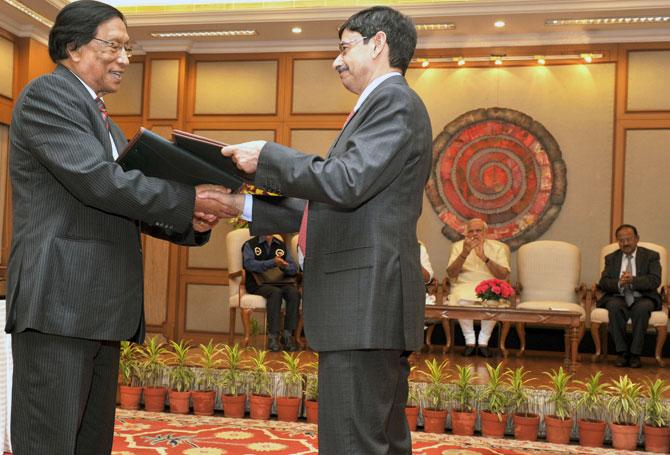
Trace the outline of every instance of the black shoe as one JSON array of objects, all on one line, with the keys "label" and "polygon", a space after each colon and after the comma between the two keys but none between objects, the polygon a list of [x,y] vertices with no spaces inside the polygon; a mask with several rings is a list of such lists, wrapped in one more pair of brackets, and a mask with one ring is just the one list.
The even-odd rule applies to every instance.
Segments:
[{"label": "black shoe", "polygon": [[487,346],[479,346],[478,348],[478,352],[482,357],[489,358],[493,356],[493,353],[489,350]]},{"label": "black shoe", "polygon": [[295,341],[294,337],[290,335],[283,337],[282,342],[283,345],[285,350],[291,352],[295,352],[299,350],[297,343]]},{"label": "black shoe", "polygon": [[269,334],[268,337],[268,349],[273,352],[278,352],[282,349],[281,348],[278,335],[273,334]]},{"label": "black shoe", "polygon": [[636,355],[631,355],[630,359],[629,360],[629,367],[632,368],[641,368],[641,364],[640,357]]},{"label": "black shoe", "polygon": [[462,354],[463,356],[467,357],[475,355],[476,351],[476,350],[475,346],[469,346],[467,344]]},{"label": "black shoe", "polygon": [[[615,366],[620,367],[626,367],[629,365],[629,361],[627,355],[623,354],[619,354],[615,363]],[[639,363],[639,358],[638,361]]]}]

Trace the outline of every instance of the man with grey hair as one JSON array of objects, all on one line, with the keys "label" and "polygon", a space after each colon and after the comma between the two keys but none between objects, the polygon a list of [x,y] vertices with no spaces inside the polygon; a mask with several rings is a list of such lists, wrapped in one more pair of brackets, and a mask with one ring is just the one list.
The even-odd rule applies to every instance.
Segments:
[{"label": "man with grey hair", "polygon": [[[477,300],[475,288],[481,281],[492,278],[507,279],[509,275],[510,269],[506,246],[501,242],[485,238],[489,226],[481,219],[473,218],[467,224],[465,230],[465,239],[453,244],[447,270],[447,274],[452,281],[451,292],[449,296],[450,304],[458,304],[471,302]],[[476,350],[475,342],[477,341],[479,352],[483,357],[492,357],[487,346],[496,321],[481,321],[481,328],[478,339],[476,339],[472,320],[459,320],[465,339],[466,345],[463,355],[468,356],[474,355]]]}]

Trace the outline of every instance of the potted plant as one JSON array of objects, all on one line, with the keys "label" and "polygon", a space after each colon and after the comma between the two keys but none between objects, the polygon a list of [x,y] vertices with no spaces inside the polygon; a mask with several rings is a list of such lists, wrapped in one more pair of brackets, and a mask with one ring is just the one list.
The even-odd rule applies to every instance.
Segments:
[{"label": "potted plant", "polygon": [[510,300],[514,295],[514,288],[507,282],[503,280],[495,278],[484,280],[477,285],[475,289],[476,296],[481,300],[484,306],[493,307],[507,307],[511,306]]},{"label": "potted plant", "polygon": [[600,382],[603,373],[599,371],[589,377],[587,381],[574,381],[581,385],[583,389],[576,403],[577,410],[580,417],[578,421],[580,445],[590,447],[603,447],[606,424],[603,414],[603,409],[605,405],[605,390],[610,384]]},{"label": "potted plant", "polygon": [[219,344],[214,344],[211,338],[207,345],[201,344],[199,346],[200,353],[199,364],[201,370],[195,381],[195,388],[192,392],[193,407],[195,415],[213,415],[214,411],[216,391],[215,390],[219,383],[217,368],[221,364],[221,360],[216,358],[221,349]]},{"label": "potted plant", "polygon": [[140,408],[140,402],[142,391],[142,386],[137,382],[140,376],[140,372],[138,359],[139,351],[139,347],[135,344],[128,341],[121,341],[120,346],[120,350],[119,369],[121,378],[120,393],[120,408],[127,409],[136,410]]},{"label": "potted plant", "polygon": [[507,384],[504,382],[510,371],[503,372],[503,364],[501,361],[495,368],[487,363],[486,366],[489,376],[489,380],[484,386],[480,396],[482,404],[481,419],[482,435],[489,437],[493,437],[500,438],[504,437],[507,421],[507,416],[506,411],[509,405],[509,393]]},{"label": "potted plant", "polygon": [[514,435],[517,440],[536,441],[540,415],[529,413],[528,406],[529,397],[528,394],[528,384],[534,379],[526,377],[529,373],[522,367],[512,370],[508,370],[510,399],[510,403],[513,413]]},{"label": "potted plant", "polygon": [[423,397],[425,403],[423,407],[424,427],[424,432],[431,433],[443,433],[445,429],[446,423],[447,411],[446,407],[447,403],[447,390],[445,382],[447,381],[449,376],[446,370],[448,364],[448,360],[444,360],[439,365],[434,357],[430,361],[426,359],[425,362],[429,372],[420,371],[429,381],[424,390]]},{"label": "potted plant", "polygon": [[281,362],[284,374],[283,375],[282,393],[277,395],[277,418],[281,421],[297,421],[305,379],[301,370],[300,359],[301,353],[296,354],[283,351],[282,355],[283,359]]},{"label": "potted plant", "polygon": [[305,411],[307,422],[310,423],[317,424],[318,420],[318,354],[316,354],[316,360],[306,365],[313,372],[306,376],[305,395]]},{"label": "potted plant", "polygon": [[452,411],[452,431],[454,435],[471,436],[474,434],[476,415],[473,406],[476,390],[473,382],[477,379],[473,371],[472,365],[469,364],[465,366],[457,365],[457,378],[453,383],[453,388],[452,397],[456,403]]},{"label": "potted plant", "polygon": [[261,330],[260,325],[257,319],[253,318],[251,318],[250,323],[250,336],[252,341],[251,342],[253,346],[256,346],[256,343],[258,336],[261,332]]},{"label": "potted plant", "polygon": [[573,425],[571,404],[571,400],[568,394],[568,387],[572,375],[564,371],[560,366],[558,371],[545,372],[543,373],[549,377],[551,386],[547,388],[550,390],[549,402],[554,404],[554,415],[545,415],[546,433],[546,437],[547,441],[552,443],[567,444],[569,443]]},{"label": "potted plant", "polygon": [[[416,431],[419,410],[419,406],[421,395],[418,383],[410,380],[408,383],[408,393],[407,402],[405,408],[405,413],[410,431]],[[412,366],[410,370],[410,378],[411,378],[417,366]]]},{"label": "potted plant", "polygon": [[139,366],[142,370],[144,401],[146,411],[157,412],[163,411],[167,389],[163,384],[163,378],[165,366],[165,362],[164,357],[167,352],[165,345],[159,341],[157,336],[152,336],[140,351],[142,359]]},{"label": "potted plant", "polygon": [[222,353],[224,354],[223,361],[224,368],[221,378],[221,383],[223,387],[223,392],[221,396],[221,400],[223,405],[224,416],[232,418],[240,418],[244,417],[245,410],[246,396],[243,389],[244,378],[242,368],[242,350],[237,342],[234,346],[224,345]]},{"label": "potted plant", "polygon": [[270,416],[273,398],[272,399],[270,384],[270,372],[266,359],[268,351],[252,348],[252,354],[250,361],[252,368],[250,374],[250,418],[257,419],[268,420]]},{"label": "potted plant", "polygon": [[664,394],[670,389],[670,385],[660,379],[656,379],[653,383],[648,380],[646,384],[647,392],[646,401],[644,407],[645,418],[644,433],[645,450],[649,452],[666,453],[670,453],[670,429],[667,425],[670,415],[667,408],[662,403]]},{"label": "potted plant", "polygon": [[189,342],[185,340],[181,340],[178,342],[171,340],[170,344],[173,350],[170,353],[172,357],[172,368],[170,371],[170,383],[171,387],[169,392],[170,412],[180,414],[189,414],[191,390],[194,382],[195,374],[191,368],[186,365],[186,361],[188,354],[192,348]]},{"label": "potted plant", "polygon": [[640,403],[641,391],[641,386],[635,383],[626,375],[619,377],[619,380],[615,380],[608,388],[610,395],[607,404],[607,408],[611,418],[610,429],[612,436],[612,444],[615,449],[634,450],[637,446],[639,429],[638,426],[639,415],[642,410],[642,404]]}]

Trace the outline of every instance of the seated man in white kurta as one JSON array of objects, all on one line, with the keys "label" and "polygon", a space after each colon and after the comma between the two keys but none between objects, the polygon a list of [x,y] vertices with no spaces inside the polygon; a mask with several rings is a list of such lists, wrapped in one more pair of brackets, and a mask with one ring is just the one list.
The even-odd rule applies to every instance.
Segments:
[{"label": "seated man in white kurta", "polygon": [[[467,304],[478,300],[474,289],[481,281],[493,278],[508,279],[510,268],[505,245],[498,241],[485,238],[488,227],[483,220],[475,218],[467,222],[464,239],[453,244],[447,270],[447,274],[451,281],[451,291],[449,298],[449,304]],[[476,343],[475,333],[472,320],[459,320],[465,339],[466,347],[462,355],[469,356],[476,354],[476,344],[481,356],[488,357],[492,355],[487,346],[496,321],[481,321],[481,329]]]}]

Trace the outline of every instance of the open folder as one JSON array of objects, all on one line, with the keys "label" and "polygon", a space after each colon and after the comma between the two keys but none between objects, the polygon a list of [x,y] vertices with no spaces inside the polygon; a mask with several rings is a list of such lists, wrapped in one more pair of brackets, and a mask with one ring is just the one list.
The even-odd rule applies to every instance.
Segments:
[{"label": "open folder", "polygon": [[117,163],[126,171],[135,169],[150,177],[155,177],[195,186],[199,184],[215,184],[225,186],[235,192],[239,190],[245,182],[253,182],[254,175],[247,174],[237,168],[231,158],[222,156],[220,149],[226,144],[193,134],[177,130],[173,132],[174,143],[144,128],[140,129],[117,159]]}]

